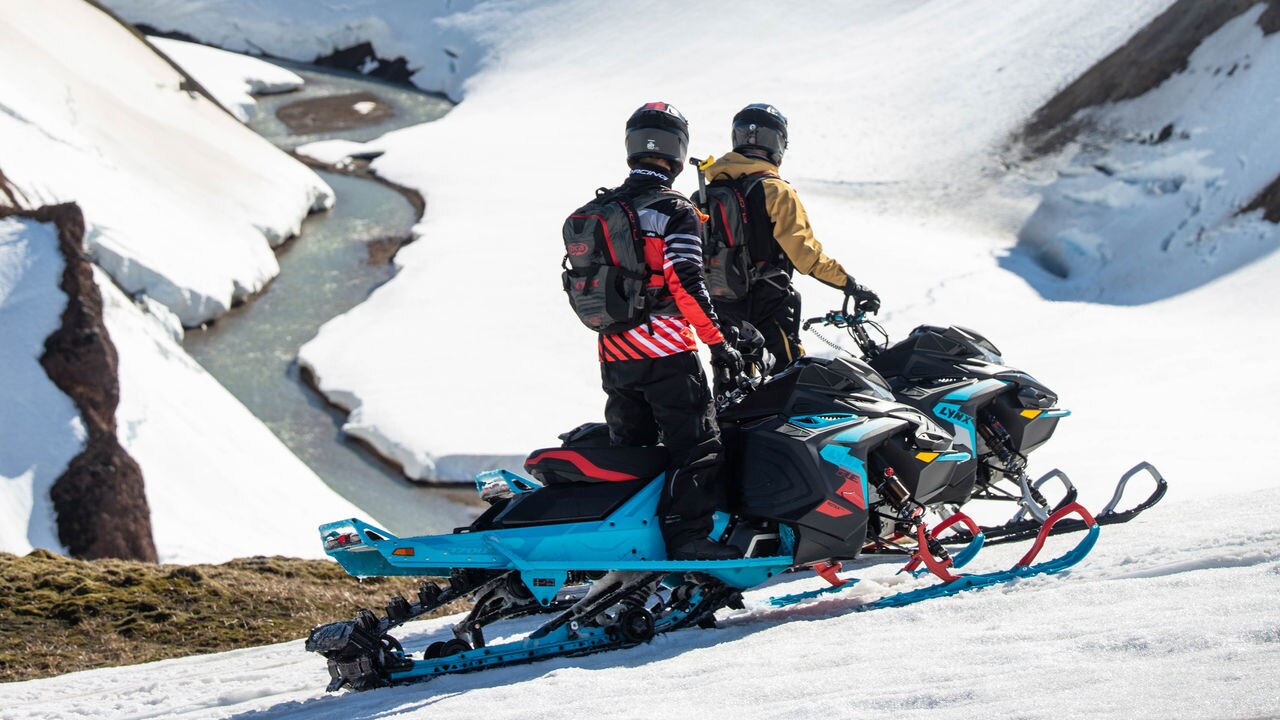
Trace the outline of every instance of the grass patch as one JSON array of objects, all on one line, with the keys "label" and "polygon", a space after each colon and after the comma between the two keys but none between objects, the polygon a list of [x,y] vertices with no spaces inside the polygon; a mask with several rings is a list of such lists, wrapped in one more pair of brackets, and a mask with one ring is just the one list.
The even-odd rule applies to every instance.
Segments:
[{"label": "grass patch", "polygon": [[[163,565],[117,560],[80,561],[38,549],[23,557],[0,553],[0,682],[33,679],[79,670],[129,664],[255,646],[301,638],[316,624],[351,618],[359,607],[381,608],[389,596],[399,593],[414,601],[418,580],[375,578],[357,581],[332,561],[271,557],[240,559],[218,565]],[[448,614],[465,608],[463,600],[435,613]]]}]

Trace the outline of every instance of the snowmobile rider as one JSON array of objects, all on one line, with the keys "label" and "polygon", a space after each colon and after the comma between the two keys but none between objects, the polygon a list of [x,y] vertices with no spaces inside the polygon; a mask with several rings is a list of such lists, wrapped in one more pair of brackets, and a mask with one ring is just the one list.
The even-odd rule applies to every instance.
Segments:
[{"label": "snowmobile rider", "polygon": [[742,369],[742,356],[724,337],[704,283],[701,248],[701,218],[693,204],[669,186],[684,164],[688,145],[688,123],[678,110],[666,103],[654,102],[637,109],[625,123],[625,144],[630,174],[621,188],[624,197],[634,197],[657,190],[664,191],[662,198],[636,211],[652,295],[648,322],[622,333],[599,335],[599,355],[603,388],[607,395],[605,414],[613,445],[637,446],[656,445],[660,437],[670,454],[670,465],[657,509],[669,559],[728,559],[740,556],[737,550],[710,540],[722,451],[714,404],[698,355],[694,335],[710,348],[713,366],[729,370],[735,377]]},{"label": "snowmobile rider", "polygon": [[756,103],[745,106],[733,117],[731,135],[733,150],[705,170],[708,184],[732,183],[745,203],[746,249],[753,268],[745,299],[726,301],[713,289],[714,308],[727,325],[739,326],[745,321],[755,326],[765,337],[765,347],[774,358],[773,373],[804,354],[799,338],[801,298],[790,282],[795,269],[851,296],[862,310],[874,313],[881,307],[878,295],[856,282],[837,261],[827,256],[813,231],[804,208],[793,186],[778,177],[778,170],[788,143],[788,122],[772,104]]}]

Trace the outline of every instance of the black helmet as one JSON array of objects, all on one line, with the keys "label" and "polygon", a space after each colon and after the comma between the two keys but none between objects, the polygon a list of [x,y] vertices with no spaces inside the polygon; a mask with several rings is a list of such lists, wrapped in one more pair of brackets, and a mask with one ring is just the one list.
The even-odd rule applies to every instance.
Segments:
[{"label": "black helmet", "polygon": [[642,106],[631,115],[626,124],[625,142],[628,162],[644,157],[658,157],[674,162],[674,173],[679,173],[686,157],[689,137],[687,120],[676,108],[665,102],[651,102]]},{"label": "black helmet", "polygon": [[757,149],[766,152],[775,165],[779,164],[787,147],[787,120],[776,107],[763,103],[753,103],[740,110],[733,118],[731,139],[734,150],[748,149]]}]

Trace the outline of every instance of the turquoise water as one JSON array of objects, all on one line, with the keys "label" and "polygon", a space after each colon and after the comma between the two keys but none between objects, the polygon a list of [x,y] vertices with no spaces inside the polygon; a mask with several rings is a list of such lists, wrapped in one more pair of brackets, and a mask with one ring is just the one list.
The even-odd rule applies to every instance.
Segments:
[{"label": "turquoise water", "polygon": [[[340,432],[346,414],[328,405],[321,396],[302,382],[296,358],[299,348],[314,336],[323,323],[360,303],[395,271],[390,263],[369,264],[369,241],[407,236],[417,217],[404,196],[374,181],[321,171],[337,198],[333,210],[312,215],[304,222],[301,234],[277,250],[281,274],[260,294],[205,329],[188,330],[184,344],[188,352],[244,404],[334,491],[366,510],[396,534],[418,534],[451,530],[476,512],[454,502],[473,500],[475,491],[427,487],[415,484]],[[328,92],[372,91],[396,106],[397,116],[379,126],[375,136],[392,128],[439,118],[450,105],[438,98],[389,85],[304,70],[312,96]],[[274,117],[275,107],[307,96],[297,91],[260,104],[258,117],[251,124],[283,148],[299,144]],[[307,137],[304,141],[329,138],[367,139],[368,129],[354,137],[346,132]]]}]

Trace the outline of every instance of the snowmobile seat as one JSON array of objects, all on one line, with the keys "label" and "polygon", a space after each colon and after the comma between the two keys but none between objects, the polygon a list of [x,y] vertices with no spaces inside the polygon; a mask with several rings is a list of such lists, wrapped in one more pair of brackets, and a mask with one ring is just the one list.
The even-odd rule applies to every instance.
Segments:
[{"label": "snowmobile seat", "polygon": [[652,478],[666,469],[669,462],[669,454],[665,447],[659,446],[638,447],[563,447],[539,449],[530,454],[524,465],[525,470],[545,485],[587,482],[591,483],[620,482]]}]

